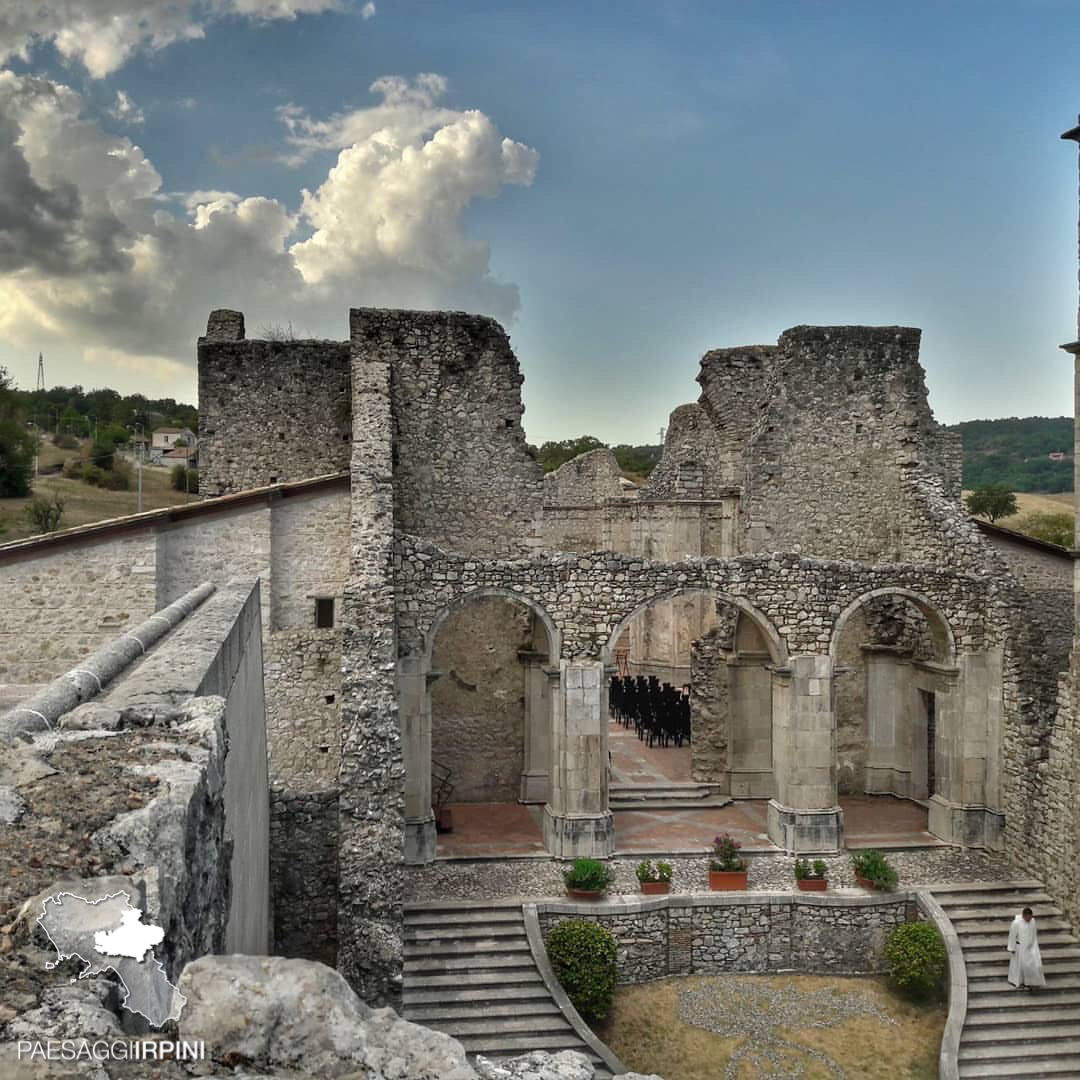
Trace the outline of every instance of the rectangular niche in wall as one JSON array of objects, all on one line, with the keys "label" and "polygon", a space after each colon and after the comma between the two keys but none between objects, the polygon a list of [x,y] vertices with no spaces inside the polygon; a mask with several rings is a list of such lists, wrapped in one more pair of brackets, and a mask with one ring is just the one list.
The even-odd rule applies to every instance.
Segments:
[{"label": "rectangular niche in wall", "polygon": [[335,624],[335,601],[333,597],[321,598],[315,598],[315,627],[321,629],[333,629]]}]

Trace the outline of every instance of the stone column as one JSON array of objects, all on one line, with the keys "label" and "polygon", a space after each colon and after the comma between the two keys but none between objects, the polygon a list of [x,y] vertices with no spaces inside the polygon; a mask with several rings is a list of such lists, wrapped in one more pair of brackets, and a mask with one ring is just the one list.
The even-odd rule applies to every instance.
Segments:
[{"label": "stone column", "polygon": [[778,715],[774,695],[774,748],[776,755],[776,797],[768,803],[768,833],[772,842],[792,853],[831,853],[843,848],[843,815],[837,801],[835,739],[831,660],[828,656],[809,655],[791,657],[788,698],[782,715]]},{"label": "stone column", "polygon": [[521,776],[520,803],[546,803],[549,796],[552,729],[552,699],[558,688],[559,670],[547,667],[548,655],[521,649],[518,655],[524,667],[524,766]]},{"label": "stone column", "polygon": [[559,691],[555,700],[551,754],[551,779],[549,799],[544,811],[544,840],[549,851],[558,858],[608,857],[614,849],[614,823],[608,804],[607,718],[605,701],[604,666],[600,661],[562,660]]},{"label": "stone column", "polygon": [[935,835],[951,843],[999,849],[1004,841],[1004,815],[1000,808],[1000,760],[1002,693],[1002,654],[997,649],[973,654],[962,654],[957,659],[960,674],[954,693],[939,694],[936,721],[936,793],[930,797],[929,830]]},{"label": "stone column", "polygon": [[429,685],[439,676],[426,674],[421,657],[407,657],[399,661],[397,678],[399,716],[405,774],[405,863],[421,864],[433,861],[436,853],[436,830],[432,804],[431,767],[431,715]]}]

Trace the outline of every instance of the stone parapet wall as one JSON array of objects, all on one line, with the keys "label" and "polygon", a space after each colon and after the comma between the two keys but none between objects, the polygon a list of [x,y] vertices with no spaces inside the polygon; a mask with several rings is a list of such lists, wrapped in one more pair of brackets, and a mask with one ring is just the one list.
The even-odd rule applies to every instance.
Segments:
[{"label": "stone parapet wall", "polygon": [[803,973],[872,974],[881,972],[884,944],[893,928],[917,917],[916,899],[913,893],[902,892],[876,896],[736,893],[654,898],[622,898],[614,902],[579,904],[542,901],[535,906],[545,940],[557,924],[572,919],[583,919],[606,927],[616,938],[619,983],[637,983],[674,975],[793,971]]}]

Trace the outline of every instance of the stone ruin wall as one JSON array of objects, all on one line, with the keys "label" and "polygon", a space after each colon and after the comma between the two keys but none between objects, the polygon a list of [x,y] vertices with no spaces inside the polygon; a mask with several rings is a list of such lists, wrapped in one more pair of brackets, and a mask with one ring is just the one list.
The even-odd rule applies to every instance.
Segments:
[{"label": "stone ruin wall", "polygon": [[320,340],[249,340],[244,337],[243,315],[238,312],[212,312],[205,335],[198,341],[200,489],[206,495],[220,495],[347,471],[351,446],[348,410],[349,392],[349,343]]},{"label": "stone ruin wall", "polygon": [[705,402],[679,406],[670,414],[661,458],[641,492],[641,499],[661,499],[695,500],[724,498],[742,480],[729,433],[724,433],[716,424],[723,421]]},{"label": "stone ruin wall", "polygon": [[504,330],[493,319],[453,312],[418,312],[358,309],[352,312],[353,356],[388,364],[391,399],[395,527],[430,540],[449,550],[488,555],[520,556],[536,549],[544,477],[541,468],[526,452],[520,387],[524,380]]},{"label": "stone ruin wall", "polygon": [[431,755],[433,762],[450,769],[454,786],[453,802],[517,802],[524,765],[525,709],[525,671],[517,653],[532,649],[533,615],[526,607],[503,597],[489,596],[477,599],[452,613],[441,625],[434,644],[432,667],[438,677],[431,689],[432,733]]}]

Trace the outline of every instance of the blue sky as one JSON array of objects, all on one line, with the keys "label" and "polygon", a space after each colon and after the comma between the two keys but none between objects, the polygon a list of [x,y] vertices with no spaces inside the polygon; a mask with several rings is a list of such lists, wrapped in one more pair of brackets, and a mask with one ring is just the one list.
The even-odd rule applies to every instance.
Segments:
[{"label": "blue sky", "polygon": [[[44,124],[40,84],[20,82],[0,97],[39,189],[61,191],[65,179],[106,216],[95,229],[84,221],[70,266],[12,254],[0,266],[0,359],[24,386],[33,382],[38,347],[45,349],[51,380],[194,397],[193,344],[213,297],[248,312],[249,333],[273,320],[314,334],[344,337],[348,304],[460,305],[492,313],[505,322],[526,376],[526,432],[533,442],[589,432],[609,441],[654,441],[671,408],[697,397],[697,360],[710,347],[772,341],[788,326],[806,322],[920,325],[932,405],[941,420],[1071,412],[1071,360],[1056,347],[1076,336],[1076,151],[1058,138],[1080,111],[1075,45],[1080,38],[1080,2],[866,4],[862,3],[491,3],[379,0],[375,13],[329,0],[294,0],[295,18],[208,17],[198,3],[186,5],[203,38],[164,44],[135,40],[124,57],[83,55],[60,35],[65,0],[46,0],[36,45],[6,63],[15,80],[37,75],[71,90],[61,127]],[[472,131],[469,151],[418,172],[408,163],[370,169],[371,109],[390,97],[370,85],[386,75],[400,77],[394,144],[418,150],[441,130]],[[127,154],[139,189],[121,206],[117,178],[56,152],[33,151],[36,123],[60,145],[80,141],[113,162]],[[127,254],[93,249],[112,216],[123,224]],[[28,27],[0,13],[0,46],[13,50]],[[439,237],[396,234],[418,213]],[[421,72],[444,77],[436,89],[416,90]],[[353,148],[350,178],[330,173]],[[192,192],[208,192],[201,230]],[[321,195],[305,217],[302,189]],[[318,256],[326,249],[336,261],[325,276]],[[496,161],[503,138],[520,146]]]}]

